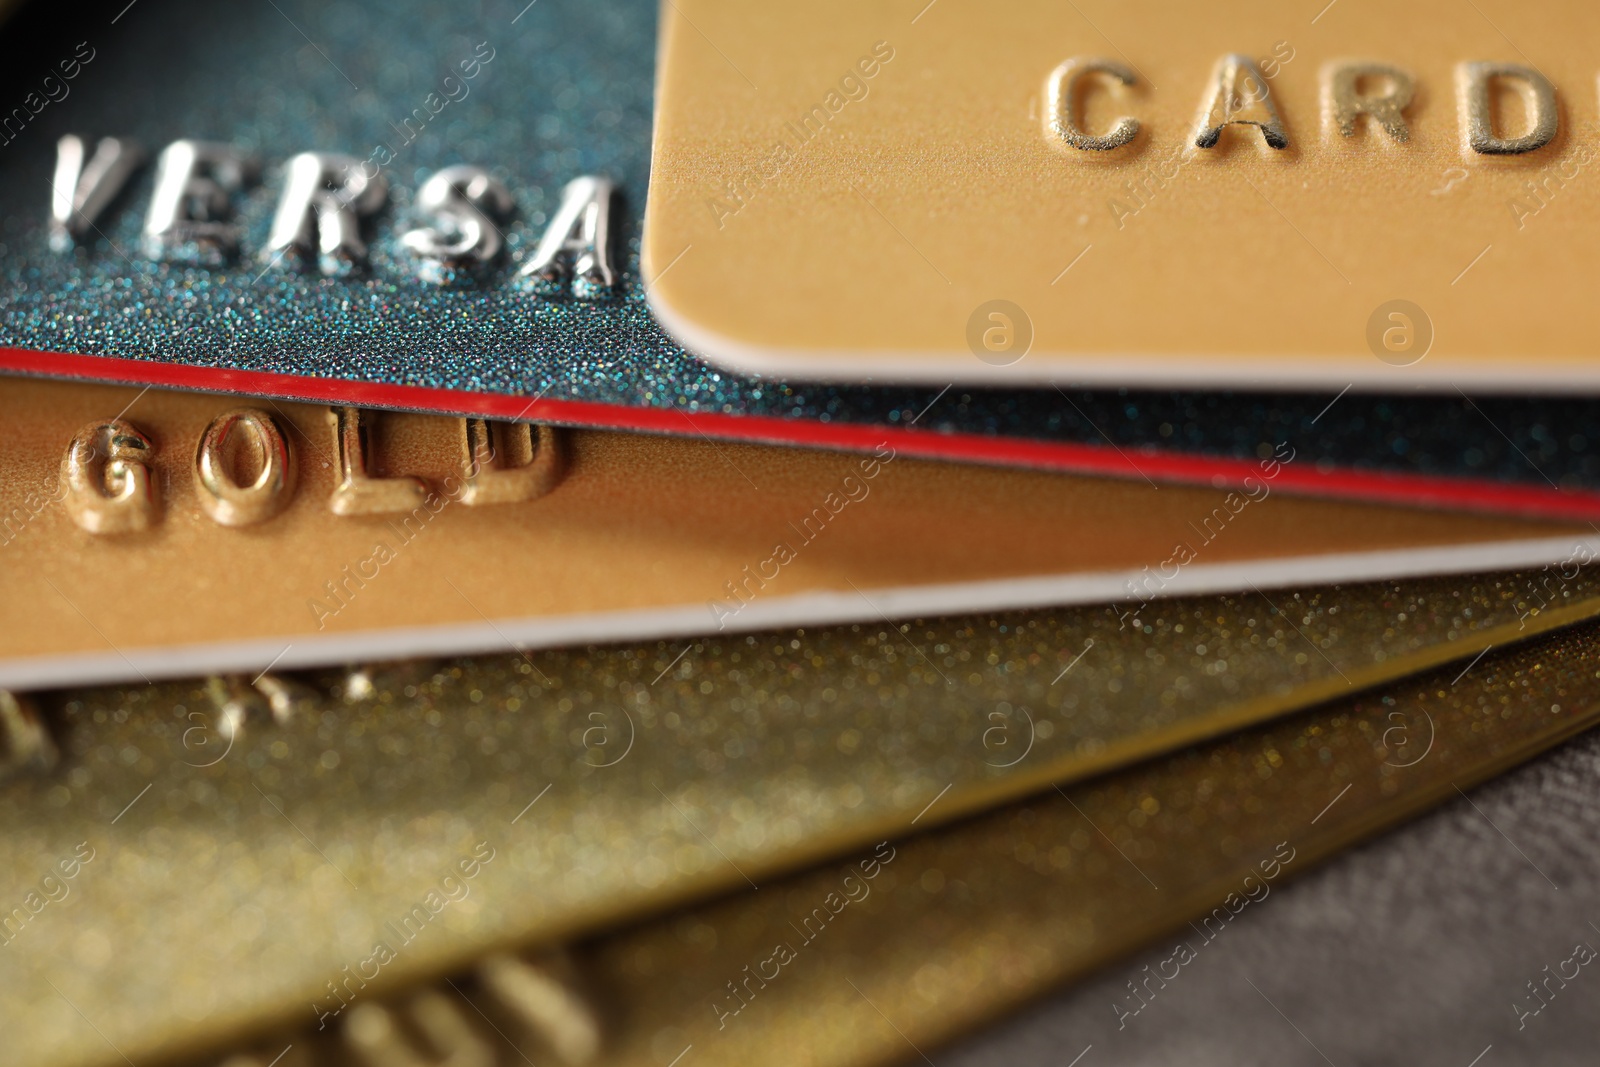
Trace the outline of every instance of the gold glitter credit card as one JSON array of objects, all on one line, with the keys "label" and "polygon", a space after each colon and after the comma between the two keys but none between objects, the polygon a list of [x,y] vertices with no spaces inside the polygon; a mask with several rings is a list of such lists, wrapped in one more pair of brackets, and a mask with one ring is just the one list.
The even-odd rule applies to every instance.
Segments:
[{"label": "gold glitter credit card", "polygon": [[[881,1067],[912,1063],[977,1027],[1166,934],[1174,967],[1226,949],[1209,947],[1249,910],[1351,844],[1439,804],[1597,722],[1593,630],[1486,659],[1477,677],[1451,691],[1452,671],[1382,691],[911,838],[864,847],[814,871],[571,947],[568,952],[496,953],[466,972],[377,1002],[354,1003],[332,1026],[302,1026],[258,1041],[256,1067],[288,1047],[297,1067],[332,1067],[353,1053],[398,1065],[414,1040],[402,1035],[439,1017],[458,1020],[461,1044],[495,1067],[573,1045],[566,1033],[591,1033],[594,1067],[663,1067],[687,1048],[701,1067]],[[511,975],[535,976],[565,992],[560,1011],[538,1012],[515,996]],[[1401,720],[1451,739],[1422,757],[1420,739],[1396,745]],[[1149,1003],[1123,989],[1107,1014],[1127,1021]],[[1092,1050],[1109,1063],[1138,1062],[1126,1047],[1107,1043]],[[1147,969],[1128,984],[1148,995],[1164,987]],[[1085,1050],[1081,1041],[1061,1056],[1031,1062],[1065,1064]],[[1551,697],[1563,699],[1562,713],[1549,713]]]},{"label": "gold glitter credit card", "polygon": [[[1595,722],[1593,626],[1494,652],[1414,680],[1395,680],[1440,658],[1416,654],[1407,633],[1508,615],[1534,575],[1496,579],[1294,594],[1300,621],[1261,620],[1253,597],[1171,602],[1141,630],[1098,629],[1092,612],[1072,611],[720,638],[676,659],[671,643],[272,679],[273,706],[222,685],[178,681],[47,694],[31,704],[36,760],[0,786],[0,867],[14,873],[0,930],[9,1053],[40,1067],[157,1066],[194,1054],[244,1067],[217,1050],[268,1033],[254,1062],[409,1064],[410,1025],[477,1065],[524,1062],[498,1045],[497,1032],[535,1062],[665,1064],[692,1042],[699,1063],[879,1064],[904,1052],[844,979],[925,1041],[940,1040],[1218,905],[1263,859],[1278,858],[1293,873]],[[792,946],[773,989],[738,984],[780,942]],[[1089,634],[1100,639],[1067,676],[1041,652]],[[1137,767],[1127,764],[1245,724],[1254,729]],[[1277,723],[1294,691],[1324,706]],[[1456,654],[1504,636],[1488,626],[1463,635]],[[1279,650],[1309,637],[1326,650],[1301,662]],[[414,988],[454,972],[442,1005]],[[1341,672],[1388,687],[1356,696]],[[840,683],[846,663],[868,684]]]},{"label": "gold glitter credit card", "polygon": [[778,9],[726,0],[672,0],[664,5],[653,164],[644,249],[653,310],[672,333],[707,358],[744,371],[811,379],[1017,382],[1055,380],[1149,387],[1229,384],[1452,391],[1458,386],[1537,392],[1600,387],[1600,307],[1588,290],[1600,225],[1596,80],[1600,11],[1593,4],[1353,0],[1293,7],[1261,0],[1127,5],[1104,0],[983,5],[921,0],[836,0]]},{"label": "gold glitter credit card", "polygon": [[0,686],[25,688],[95,679],[131,679],[608,640],[1118,599],[1123,618],[1170,595],[1544,565],[1573,570],[1600,550],[1589,526],[1310,500],[1271,492],[1278,460],[1264,461],[1249,490],[1190,488],[914,461],[885,448],[864,456],[264,402],[244,408],[225,397],[17,380],[0,392],[0,563]]},{"label": "gold glitter credit card", "polygon": [[[1219,833],[1254,796],[1298,823],[1348,780],[1363,779],[1335,841],[1372,831],[1394,782],[1469,781],[1595,719],[1588,651],[1541,657],[1543,645],[1485,654],[1458,688],[1413,685],[1403,675],[1514,637],[1535,573],[1486,579],[1284,593],[1290,616],[1271,616],[1256,596],[1170,601],[1135,630],[1094,609],[711,638],[684,655],[669,642],[268,678],[259,695],[244,681],[166,681],[44,694],[30,704],[35,757],[0,785],[0,869],[40,874],[13,880],[0,926],[0,1002],[8,1006],[10,1052],[37,1064],[113,1064],[121,1051],[141,1066],[277,1024],[358,1038],[361,1018],[386,994],[515,945],[571,941],[682,904],[762,885],[757,911],[790,898],[769,883],[800,866],[861,852],[1093,774],[1118,771],[1084,803],[1165,886],[1194,885],[1234,852]],[[1116,785],[1153,777],[1129,763],[1331,699],[1317,714],[1342,754],[1324,761],[1292,722],[1216,746],[1222,763],[1188,754],[1163,784]],[[1115,921],[1110,941],[1173,924],[1195,895],[1130,896],[1114,876],[1063,897]],[[656,1000],[658,1009],[715,1028],[720,983],[693,984]],[[1523,633],[1595,612],[1595,578],[1585,574]],[[1166,814],[1129,845],[1126,812],[1150,794]],[[611,1016],[599,1040],[612,1057],[643,1033]],[[742,1016],[741,1041],[772,1037]],[[1506,696],[1521,700],[1515,719],[1498,712]],[[1262,749],[1282,756],[1263,777]],[[1508,686],[1501,662],[1524,664]],[[896,901],[905,920],[931,916]],[[1391,688],[1356,698],[1358,684]],[[837,941],[846,956],[868,942]]]}]

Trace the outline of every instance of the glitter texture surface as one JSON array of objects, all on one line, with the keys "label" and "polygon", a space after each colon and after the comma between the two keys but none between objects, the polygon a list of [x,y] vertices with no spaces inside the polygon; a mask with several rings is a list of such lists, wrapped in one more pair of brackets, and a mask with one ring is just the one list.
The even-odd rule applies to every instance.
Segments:
[{"label": "glitter texture surface", "polygon": [[[1,136],[0,346],[443,391],[436,410],[470,411],[472,395],[527,398],[530,417],[597,425],[673,427],[662,415],[709,415],[756,417],[745,436],[794,440],[775,425],[890,427],[1014,442],[1090,446],[1132,477],[1152,449],[1252,463],[1286,441],[1320,468],[1481,479],[1559,490],[1600,489],[1600,431],[1588,400],[1344,395],[1268,394],[798,385],[729,375],[684,352],[656,325],[646,308],[637,252],[649,161],[652,80],[657,16],[652,0],[571,3],[279,2],[243,5],[145,0],[60,10],[37,4],[8,27],[0,113],[13,115]],[[155,263],[143,257],[139,235],[154,179],[145,167],[99,220],[100,237],[73,253],[50,252],[46,222],[55,140],[67,132],[135,137],[153,152],[180,136],[225,141],[261,154],[262,179],[237,199],[244,252],[230,268],[207,269]],[[350,279],[323,278],[268,266],[260,257],[288,158],[299,150],[343,151],[365,159],[382,143],[392,150],[389,203],[369,225],[370,265]],[[489,167],[515,194],[516,212],[503,226],[509,252],[478,286],[444,290],[422,282],[398,235],[418,221],[412,200],[425,177],[460,161]],[[619,186],[614,241],[622,280],[617,298],[603,302],[538,299],[510,283],[571,178],[587,173],[608,174]],[[466,93],[420,124],[413,117],[481,42],[494,51]],[[33,111],[44,78],[83,41],[94,51],[63,96]],[[740,433],[725,419],[710,433]]]},{"label": "glitter texture surface", "polygon": [[[888,1027],[865,1032],[839,968],[872,961],[870,997],[934,1040],[1211,907],[1285,837],[1311,862],[1595,722],[1599,686],[1593,629],[1575,629],[1363,694],[1339,676],[1385,660],[1397,676],[1420,665],[1430,634],[1464,639],[1515,603],[1533,574],[1285,592],[1280,616],[1254,596],[1169,600],[1127,629],[1096,608],[714,637],[683,657],[673,642],[540,652],[307,675],[282,723],[258,707],[232,742],[219,733],[226,683],[162,682],[47,695],[40,707],[59,732],[62,764],[53,777],[0,782],[0,864],[12,906],[78,841],[95,853],[65,899],[25,922],[0,971],[9,1061],[55,1067],[147,1066],[282,1025],[335,1037],[328,986],[481,842],[492,854],[469,892],[402,947],[358,1004],[464,969],[495,948],[576,941],[696,901],[762,888],[577,949],[608,1005],[605,1063],[664,1064],[692,1040],[697,1064],[906,1062]],[[818,943],[826,958],[794,972],[759,1003],[795,1009],[720,1031],[704,1000],[787,920],[786,901],[820,901],[838,868],[786,885],[779,876],[825,859],[864,856],[888,837],[908,852],[893,870],[949,872],[950,896],[880,897],[870,924]],[[688,1019],[700,1032],[651,1057],[651,1035]],[[1248,725],[1247,732],[1141,766],[1132,762]],[[880,1035],[863,1045],[787,1055],[862,1032]],[[709,942],[676,938],[702,922],[721,932]],[[993,807],[1034,795],[1033,817]],[[932,953],[951,969],[910,980]]]}]

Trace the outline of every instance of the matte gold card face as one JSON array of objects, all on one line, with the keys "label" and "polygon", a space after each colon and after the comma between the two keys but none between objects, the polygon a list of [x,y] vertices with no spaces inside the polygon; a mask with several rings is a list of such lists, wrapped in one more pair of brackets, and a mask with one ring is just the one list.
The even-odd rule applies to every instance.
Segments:
[{"label": "matte gold card face", "polygon": [[0,391],[0,687],[347,662],[364,659],[673,635],[1118,599],[1130,620],[1146,602],[1179,594],[1551,564],[1572,571],[1600,552],[1593,528],[1296,498],[1272,492],[1293,451],[1264,462],[1249,491],[1189,488],[913,461],[887,448],[866,456],[590,432],[552,433],[445,418],[270,403],[241,409],[228,397],[13,380]]},{"label": "matte gold card face", "polygon": [[1600,305],[1590,292],[1600,231],[1596,81],[1600,68],[1600,11],[1593,4],[1352,0],[1289,6],[1264,0],[972,4],[940,0],[835,0],[779,7],[725,0],[673,0],[665,6],[646,254],[654,310],[672,332],[710,358],[747,371],[831,379],[1083,381],[1146,385],[1240,383],[1450,389],[1457,385],[1535,390],[1600,386]]}]

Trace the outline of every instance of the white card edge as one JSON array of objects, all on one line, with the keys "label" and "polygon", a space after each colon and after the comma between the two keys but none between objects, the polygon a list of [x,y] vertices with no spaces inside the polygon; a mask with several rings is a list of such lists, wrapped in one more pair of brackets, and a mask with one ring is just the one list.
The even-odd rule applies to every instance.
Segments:
[{"label": "white card edge", "polygon": [[[1045,575],[998,580],[756,598],[717,629],[708,603],[639,610],[610,611],[368,631],[353,634],[208,643],[130,652],[78,653],[0,660],[0,688],[19,691],[233,673],[242,674],[427,657],[486,654],[544,648],[654,641],[787,628],[1101,604],[1129,603],[1130,585],[1146,573],[1142,570]],[[1302,587],[1516,570],[1568,561],[1584,551],[1600,557],[1599,536],[1543,538],[1394,550],[1287,557],[1258,561],[1187,565],[1151,594],[1150,599],[1243,592],[1264,588]]]}]

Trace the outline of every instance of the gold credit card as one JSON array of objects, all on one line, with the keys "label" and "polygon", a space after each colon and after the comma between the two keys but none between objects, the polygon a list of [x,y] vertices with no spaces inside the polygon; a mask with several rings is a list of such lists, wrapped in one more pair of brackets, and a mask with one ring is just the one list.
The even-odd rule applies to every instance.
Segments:
[{"label": "gold credit card", "polygon": [[[1600,721],[1594,631],[1589,630],[1488,659],[1456,686],[1452,670],[1129,770],[879,851],[866,849],[769,893],[754,892],[585,946],[577,968],[620,1019],[600,1064],[657,1067],[669,1033],[708,1067],[760,1063],[774,1067],[876,1067],[923,1062],[918,1055],[1168,932],[1195,957],[1240,913],[1328,857],[1383,828],[1447,800]],[[1107,1063],[1128,1063],[1125,1048],[1096,1048]],[[1045,1061],[1065,1066],[1084,1049],[1076,1044]],[[1439,739],[1425,756],[1423,743],[1430,721]]]},{"label": "gold credit card", "polygon": [[1248,490],[1179,487],[913,461],[886,447],[866,456],[595,432],[565,432],[441,417],[399,415],[102,386],[16,381],[0,391],[0,604],[0,686],[24,688],[101,679],[133,679],[531,646],[1070,603],[1120,601],[1119,618],[1137,618],[1140,606],[1172,595],[1545,564],[1573,572],[1600,550],[1592,527],[1291,498],[1271,490],[1293,453],[1263,460]]},{"label": "gold credit card", "polygon": [[[916,731],[863,722],[861,746],[817,750],[790,790],[755,790],[717,815],[710,790],[738,794],[751,768],[731,759],[725,773],[656,798],[684,805],[684,816],[653,855],[674,857],[678,870],[655,889],[664,900],[702,858],[729,874],[730,894],[590,939],[552,928],[499,939],[508,918],[568,903],[558,886],[628,869],[634,839],[621,808],[640,783],[619,763],[577,794],[565,780],[509,829],[473,796],[485,781],[449,769],[462,756],[451,745],[411,753],[412,779],[438,788],[317,805],[340,775],[366,774],[386,790],[397,760],[335,740],[341,766],[307,783],[282,756],[264,790],[320,813],[306,831],[326,854],[326,864],[264,803],[245,817],[271,833],[254,852],[232,844],[241,820],[224,801],[185,820],[186,834],[163,832],[138,808],[100,835],[85,827],[97,852],[65,897],[16,936],[19,964],[0,979],[16,1014],[12,1045],[41,1067],[121,1063],[113,1044],[141,1067],[229,1063],[232,1067],[552,1063],[665,1067],[674,1062],[862,1067],[903,1061],[1193,919],[1197,953],[1245,910],[1334,853],[1594,724],[1600,711],[1592,626],[1424,677],[936,829],[961,786],[918,815],[912,800],[899,821],[848,846],[835,837],[828,863],[800,875],[766,876],[750,856],[755,829],[787,836],[787,805],[816,802],[805,782],[833,775],[863,799],[853,815],[865,817],[905,769],[978,749],[982,717],[927,719],[940,741],[904,744]],[[437,812],[422,829],[460,829],[465,866],[425,924],[381,897],[403,886],[425,892],[454,855],[420,833],[411,866],[374,866],[364,828],[411,815],[431,798]],[[416,679],[416,699],[393,693],[391,747],[417,738],[416,702],[448,709],[440,740],[469,736],[505,691],[487,661],[449,681]],[[169,688],[122,720],[91,727],[116,693],[76,693],[69,732],[84,751],[83,770],[131,785],[139,775],[110,767],[123,744],[151,750]],[[204,877],[214,889],[186,910],[183,952],[143,924],[115,925],[116,889],[103,865],[116,862],[137,891],[153,877],[155,849],[176,872],[168,892],[188,900],[183,879]],[[687,721],[672,745],[638,753],[667,779],[727,744],[726,729],[696,731]],[[312,876],[223,922],[233,895],[265,879],[284,851]],[[309,932],[317,891],[326,912],[343,905],[347,957]],[[214,962],[209,992],[165,981],[167,967],[184,953]],[[323,977],[329,981],[283,1011],[281,982],[295,972]],[[761,718],[770,737],[788,736],[794,717],[768,702]],[[379,925],[366,940],[354,929],[399,909],[405,930]],[[447,964],[442,947],[483,944],[479,954]],[[204,779],[226,798],[242,768]],[[481,687],[487,699],[470,711],[456,704],[466,689]],[[71,812],[54,815],[58,840],[74,839]],[[890,666],[868,642],[856,649],[872,669]],[[691,818],[719,842],[720,856],[693,837]],[[236,967],[233,952],[255,940],[260,956]],[[348,723],[354,709],[325,708],[320,721]],[[317,726],[282,734],[296,753]],[[360,893],[337,881],[335,862],[361,882]],[[229,758],[249,762],[271,733]],[[229,1042],[254,1046],[249,1059],[229,1058]],[[578,867],[565,873],[559,863],[577,845]],[[194,795],[169,776],[167,797]]]},{"label": "gold credit card", "polygon": [[1600,241],[1596,87],[1600,8],[1573,0],[1545,4],[1347,1],[1287,6],[1262,0],[1124,5],[1108,0],[983,5],[921,0],[837,0],[780,8],[728,0],[672,0],[664,5],[655,144],[644,251],[652,305],[665,326],[706,357],[745,371],[825,379],[1072,381],[1146,385],[1234,383],[1449,390],[1459,385],[1528,391],[1600,387],[1600,305],[1591,296],[1592,250]]}]

